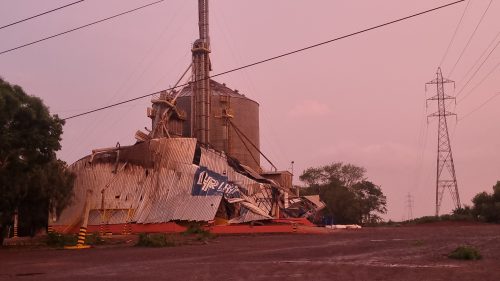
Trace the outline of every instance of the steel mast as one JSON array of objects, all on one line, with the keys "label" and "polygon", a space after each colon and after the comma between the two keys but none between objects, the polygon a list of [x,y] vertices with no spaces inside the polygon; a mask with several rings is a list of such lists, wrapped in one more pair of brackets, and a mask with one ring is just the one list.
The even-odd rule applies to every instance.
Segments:
[{"label": "steel mast", "polygon": [[456,115],[456,114],[446,110],[446,100],[454,100],[456,98],[445,94],[444,85],[448,83],[454,83],[454,81],[443,78],[442,73],[440,68],[438,68],[435,79],[425,84],[427,85],[436,85],[437,94],[426,101],[433,101],[437,100],[438,104],[438,112],[428,115],[428,117],[438,117],[438,136],[437,159],[436,182],[436,208],[435,213],[438,217],[440,209],[444,191],[447,188],[450,192],[456,209],[461,208],[460,200],[457,183],[453,158],[447,123],[447,116]]}]

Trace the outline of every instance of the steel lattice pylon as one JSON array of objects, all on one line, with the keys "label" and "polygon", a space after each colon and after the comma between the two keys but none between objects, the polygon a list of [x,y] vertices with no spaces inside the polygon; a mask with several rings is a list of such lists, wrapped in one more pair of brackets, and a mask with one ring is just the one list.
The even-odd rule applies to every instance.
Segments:
[{"label": "steel lattice pylon", "polygon": [[438,142],[437,161],[436,184],[436,215],[438,217],[444,192],[447,188],[450,192],[456,209],[461,208],[461,206],[452,152],[448,129],[447,122],[447,116],[454,115],[457,114],[447,111],[446,110],[446,100],[454,100],[456,98],[445,94],[444,85],[448,83],[454,83],[454,81],[448,79],[444,79],[440,68],[438,68],[435,79],[425,84],[427,85],[436,85],[436,95],[426,100],[429,101],[438,101],[438,111],[432,114],[428,115],[428,117],[438,117]]}]

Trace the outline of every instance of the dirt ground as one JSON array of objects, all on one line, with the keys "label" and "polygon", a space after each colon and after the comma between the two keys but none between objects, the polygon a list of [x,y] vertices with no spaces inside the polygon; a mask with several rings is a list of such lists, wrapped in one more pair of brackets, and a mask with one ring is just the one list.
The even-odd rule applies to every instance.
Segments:
[{"label": "dirt ground", "polygon": [[[449,223],[401,227],[364,228],[357,230],[339,230],[329,234],[290,234],[221,236],[204,245],[188,245],[168,248],[102,247],[84,250],[22,249],[0,249],[0,280],[209,280],[420,280],[500,280],[500,225],[472,225]],[[448,259],[447,254],[458,246],[465,244],[474,246],[483,254],[483,259],[478,261],[461,261]]]}]

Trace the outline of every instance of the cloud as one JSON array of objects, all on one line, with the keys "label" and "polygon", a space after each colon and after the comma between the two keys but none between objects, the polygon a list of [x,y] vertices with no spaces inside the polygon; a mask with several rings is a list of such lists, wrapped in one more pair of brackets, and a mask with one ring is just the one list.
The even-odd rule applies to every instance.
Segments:
[{"label": "cloud", "polygon": [[327,104],[323,103],[313,100],[305,100],[298,104],[297,104],[291,108],[288,114],[291,116],[296,117],[312,117],[325,116],[330,114],[331,110]]}]

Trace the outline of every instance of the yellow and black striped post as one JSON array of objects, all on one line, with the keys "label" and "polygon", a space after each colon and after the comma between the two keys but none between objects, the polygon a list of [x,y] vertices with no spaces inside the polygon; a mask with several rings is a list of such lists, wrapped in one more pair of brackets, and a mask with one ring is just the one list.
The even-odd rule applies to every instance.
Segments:
[{"label": "yellow and black striped post", "polygon": [[81,226],[79,231],[77,243],[77,247],[80,247],[84,245],[85,243],[87,228],[83,226]]},{"label": "yellow and black striped post", "polygon": [[101,237],[105,235],[104,223],[102,222],[99,227],[99,234]]},{"label": "yellow and black striped post", "polygon": [[122,234],[122,235],[126,235],[130,234],[129,227],[129,223],[127,222],[123,225]]},{"label": "yellow and black striped post", "polygon": [[83,221],[78,234],[78,238],[76,246],[67,246],[64,248],[69,249],[83,249],[90,248],[90,246],[85,244],[87,229],[89,215],[90,209],[90,196],[92,192],[91,190],[87,190],[87,196],[83,214]]},{"label": "yellow and black striped post", "polygon": [[47,232],[48,234],[53,233],[54,233],[54,229],[52,225],[48,225]]},{"label": "yellow and black striped post", "polygon": [[14,225],[13,234],[13,238],[18,238],[18,211],[16,208],[16,211],[14,213]]},{"label": "yellow and black striped post", "polygon": [[298,225],[296,224],[298,223],[292,223],[292,230],[293,232],[297,232]]},{"label": "yellow and black striped post", "polygon": [[100,215],[101,219],[99,227],[99,234],[102,238],[105,234],[105,230],[104,228],[105,222],[106,211],[105,209],[101,209],[100,211]]},{"label": "yellow and black striped post", "polygon": [[132,228],[130,222],[133,212],[132,208],[130,208],[127,213],[127,218],[126,216],[125,225],[124,223],[122,233],[123,235],[127,235],[131,234],[132,230],[131,232]]}]

